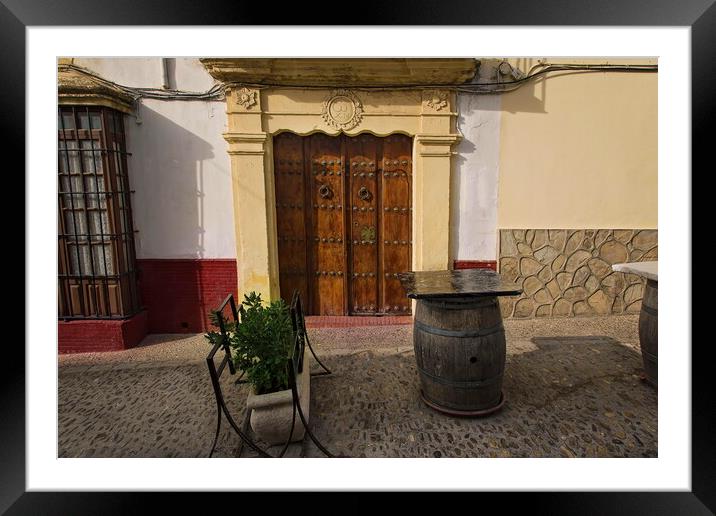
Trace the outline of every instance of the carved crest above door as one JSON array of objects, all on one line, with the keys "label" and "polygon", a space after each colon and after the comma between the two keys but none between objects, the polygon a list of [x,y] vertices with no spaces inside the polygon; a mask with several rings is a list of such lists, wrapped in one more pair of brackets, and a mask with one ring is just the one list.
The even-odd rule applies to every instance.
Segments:
[{"label": "carved crest above door", "polygon": [[326,99],[323,104],[322,115],[323,120],[329,125],[338,129],[344,130],[348,130],[358,125],[362,121],[363,107],[361,102],[356,94],[349,90],[334,90]]}]

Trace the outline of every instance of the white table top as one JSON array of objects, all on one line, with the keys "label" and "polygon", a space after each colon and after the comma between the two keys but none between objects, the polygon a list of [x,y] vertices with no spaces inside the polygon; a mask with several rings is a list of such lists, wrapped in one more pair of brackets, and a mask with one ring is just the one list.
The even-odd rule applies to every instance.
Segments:
[{"label": "white table top", "polygon": [[634,274],[641,276],[654,281],[658,281],[657,261],[646,261],[642,262],[620,263],[612,265],[612,269],[615,271]]}]

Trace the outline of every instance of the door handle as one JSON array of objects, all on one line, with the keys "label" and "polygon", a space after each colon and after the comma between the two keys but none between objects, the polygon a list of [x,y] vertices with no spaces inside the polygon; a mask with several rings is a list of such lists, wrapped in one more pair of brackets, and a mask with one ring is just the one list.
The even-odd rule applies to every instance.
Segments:
[{"label": "door handle", "polygon": [[361,187],[358,193],[359,198],[365,201],[369,201],[372,197],[372,195],[370,191],[364,186],[362,187]]},{"label": "door handle", "polygon": [[319,195],[323,198],[330,198],[333,196],[333,192],[327,184],[323,184],[319,189]]}]

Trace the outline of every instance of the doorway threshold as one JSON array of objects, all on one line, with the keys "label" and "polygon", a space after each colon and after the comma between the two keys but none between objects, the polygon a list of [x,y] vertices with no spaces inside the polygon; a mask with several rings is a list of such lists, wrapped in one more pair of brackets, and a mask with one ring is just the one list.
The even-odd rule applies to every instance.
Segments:
[{"label": "doorway threshold", "polygon": [[399,316],[305,316],[306,328],[339,328],[369,326],[404,325],[413,323],[413,317],[410,315],[403,315]]}]

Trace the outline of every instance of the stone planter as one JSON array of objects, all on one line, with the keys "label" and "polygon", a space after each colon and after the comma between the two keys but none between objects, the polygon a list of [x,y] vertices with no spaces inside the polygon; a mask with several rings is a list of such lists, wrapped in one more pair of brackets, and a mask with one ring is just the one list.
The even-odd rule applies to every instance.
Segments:
[{"label": "stone planter", "polygon": [[[260,440],[272,445],[284,444],[288,438],[290,432],[293,412],[292,394],[290,389],[267,394],[257,395],[253,391],[249,394],[247,402],[247,409],[251,411],[250,422],[252,430]],[[297,376],[297,387],[300,405],[306,421],[309,422],[310,398],[310,354],[304,350],[303,372]],[[291,441],[298,441],[304,438],[305,430],[297,410],[294,430]]]}]

